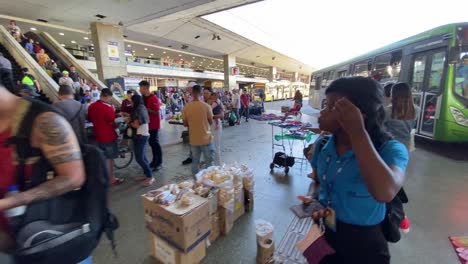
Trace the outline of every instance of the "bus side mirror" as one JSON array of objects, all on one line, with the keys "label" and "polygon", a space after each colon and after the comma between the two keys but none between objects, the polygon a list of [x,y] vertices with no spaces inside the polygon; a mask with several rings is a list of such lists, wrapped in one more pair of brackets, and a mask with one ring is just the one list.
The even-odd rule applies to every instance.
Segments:
[{"label": "bus side mirror", "polygon": [[460,55],[458,48],[451,48],[448,55],[448,63],[451,64],[456,64],[460,62],[459,53]]}]

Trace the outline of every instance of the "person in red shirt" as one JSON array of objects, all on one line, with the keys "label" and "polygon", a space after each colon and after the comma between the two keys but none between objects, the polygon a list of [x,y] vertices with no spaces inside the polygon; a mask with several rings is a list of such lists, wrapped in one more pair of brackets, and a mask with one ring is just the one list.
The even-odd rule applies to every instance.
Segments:
[{"label": "person in red shirt", "polygon": [[[250,99],[248,93],[244,90],[242,90],[241,89],[242,93],[240,97],[241,101],[241,112],[240,116],[243,117],[241,116],[245,115],[246,121],[247,122],[248,122],[249,116],[249,109]],[[237,122],[240,123],[240,120]]]},{"label": "person in red shirt", "polygon": [[105,156],[108,161],[108,165],[110,181],[112,185],[119,185],[123,180],[115,177],[114,170],[114,161],[118,156],[118,149],[117,140],[118,136],[115,130],[115,109],[110,103],[113,95],[112,91],[108,88],[101,89],[100,100],[90,105],[88,109],[88,120],[93,123],[95,138],[99,147],[103,151]]},{"label": "person in red shirt", "polygon": [[150,132],[149,145],[151,146],[153,157],[153,159],[150,165],[154,170],[158,170],[161,168],[163,159],[162,154],[162,150],[159,141],[159,136],[158,136],[161,125],[160,124],[161,120],[160,109],[160,102],[159,98],[150,91],[150,83],[144,80],[139,83],[140,92],[143,96],[145,105],[148,111],[149,115],[149,134]]}]

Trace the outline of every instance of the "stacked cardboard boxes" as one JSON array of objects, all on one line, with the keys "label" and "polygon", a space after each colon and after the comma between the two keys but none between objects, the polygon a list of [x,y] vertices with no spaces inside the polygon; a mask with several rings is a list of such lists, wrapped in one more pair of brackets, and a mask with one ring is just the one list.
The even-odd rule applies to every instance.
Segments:
[{"label": "stacked cardboard boxes", "polygon": [[143,195],[142,197],[145,216],[146,227],[150,232],[151,255],[163,263],[178,264],[190,264],[199,263],[204,257],[206,253],[206,239],[210,236],[211,226],[209,211],[209,204],[207,199],[196,196],[193,197],[193,203],[188,206],[183,206],[177,203],[166,206],[155,203],[153,198]]}]

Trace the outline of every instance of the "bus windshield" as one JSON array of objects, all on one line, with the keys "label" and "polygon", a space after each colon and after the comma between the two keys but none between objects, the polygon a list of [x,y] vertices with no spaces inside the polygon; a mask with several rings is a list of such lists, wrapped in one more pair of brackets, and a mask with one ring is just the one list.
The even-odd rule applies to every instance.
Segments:
[{"label": "bus windshield", "polygon": [[468,46],[465,46],[460,54],[460,59],[456,66],[455,92],[458,95],[467,99],[468,99]]}]

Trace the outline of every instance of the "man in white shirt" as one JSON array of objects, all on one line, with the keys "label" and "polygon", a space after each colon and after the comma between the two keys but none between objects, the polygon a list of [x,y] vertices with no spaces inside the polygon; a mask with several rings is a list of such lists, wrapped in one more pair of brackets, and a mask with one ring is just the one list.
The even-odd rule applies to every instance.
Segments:
[{"label": "man in white shirt", "polygon": [[232,106],[233,106],[232,110],[235,114],[237,119],[237,124],[240,124],[240,119],[239,110],[241,106],[241,102],[239,92],[238,94],[239,90],[237,89],[233,89],[232,102]]}]

